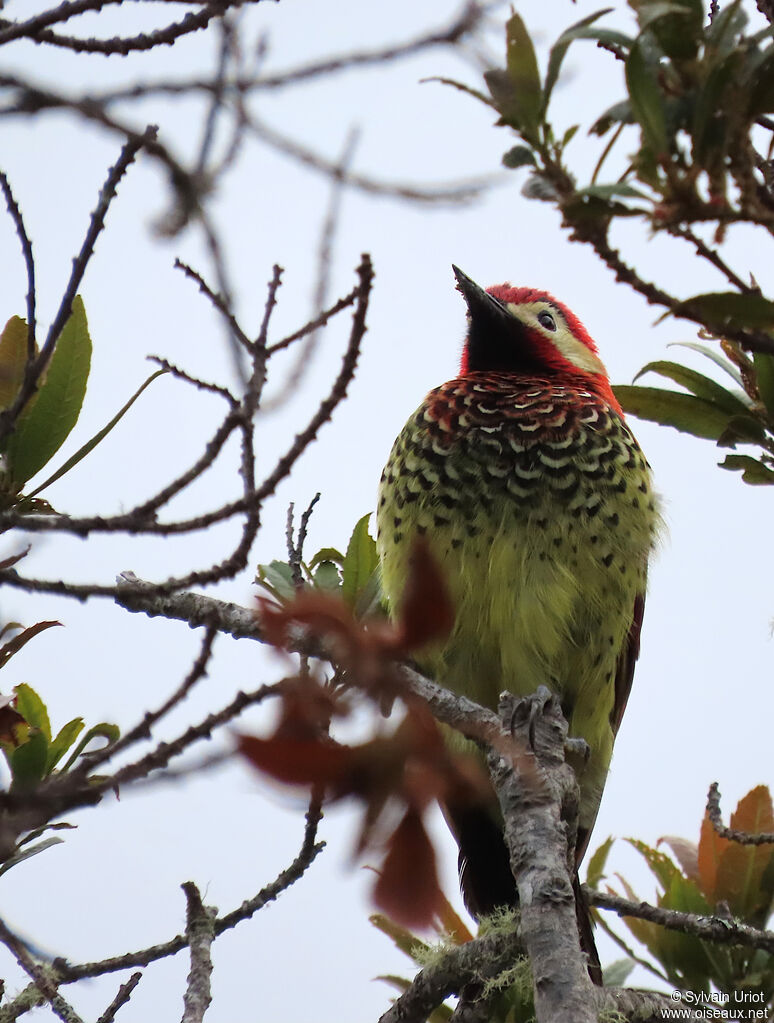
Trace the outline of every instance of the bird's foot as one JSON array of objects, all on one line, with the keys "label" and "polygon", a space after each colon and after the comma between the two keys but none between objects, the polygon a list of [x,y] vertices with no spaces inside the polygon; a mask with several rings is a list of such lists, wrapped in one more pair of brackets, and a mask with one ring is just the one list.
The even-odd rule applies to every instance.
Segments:
[{"label": "bird's foot", "polygon": [[[525,697],[519,697],[509,691],[501,694],[499,706],[499,712],[504,725],[515,737],[520,737],[528,747],[536,751],[540,749],[545,751],[565,741],[567,732],[567,724],[564,718],[558,697],[545,686],[540,686],[536,692]],[[561,759],[561,753],[557,752],[557,756]]]},{"label": "bird's foot", "polygon": [[589,760],[591,752],[591,748],[584,738],[576,737],[567,737],[564,744],[565,754],[568,760],[571,758],[579,760],[584,764]]}]

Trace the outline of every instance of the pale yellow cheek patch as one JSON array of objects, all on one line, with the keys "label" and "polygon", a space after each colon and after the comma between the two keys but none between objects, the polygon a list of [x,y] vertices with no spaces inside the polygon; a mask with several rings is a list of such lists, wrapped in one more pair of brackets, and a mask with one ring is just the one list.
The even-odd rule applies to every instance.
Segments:
[{"label": "pale yellow cheek patch", "polygon": [[[515,318],[537,332],[557,349],[561,355],[579,369],[589,373],[606,375],[605,367],[599,358],[574,336],[558,311],[553,308],[547,310],[545,305],[537,304],[521,304],[509,303],[506,308]],[[549,310],[556,323],[556,331],[549,331],[539,323],[538,314]]]}]

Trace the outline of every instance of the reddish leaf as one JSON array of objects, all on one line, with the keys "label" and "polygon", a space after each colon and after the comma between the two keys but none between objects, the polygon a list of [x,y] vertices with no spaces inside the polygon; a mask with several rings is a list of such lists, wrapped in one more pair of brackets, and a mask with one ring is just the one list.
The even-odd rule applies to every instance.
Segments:
[{"label": "reddish leaf", "polygon": [[[764,876],[774,855],[774,844],[744,845],[730,841],[723,853],[718,866],[716,884],[716,899],[727,902],[732,912],[756,926],[764,926],[770,911],[772,894],[768,886],[763,883]],[[730,824],[732,829],[751,834],[774,832],[774,816],[770,794],[766,786],[758,786],[743,797],[731,817]]]},{"label": "reddish leaf", "polygon": [[12,695],[0,697],[0,743],[7,744],[15,748],[19,745],[19,734],[17,730],[17,726],[26,724],[24,717],[16,711],[11,704],[16,698]]},{"label": "reddish leaf", "polygon": [[435,852],[425,829],[420,815],[409,809],[389,840],[387,854],[373,893],[375,904],[397,923],[409,928],[428,928],[444,908],[444,898],[439,885],[436,867]]},{"label": "reddish leaf", "polygon": [[722,855],[730,844],[729,840],[723,838],[718,835],[706,813],[701,826],[700,839],[698,849],[698,862],[699,884],[705,897],[712,906],[718,901],[716,895],[717,873]]},{"label": "reddish leaf", "polygon": [[657,846],[663,843],[667,844],[680,865],[686,877],[700,884],[700,879],[698,863],[698,849],[695,843],[676,836],[663,836],[657,841]]},{"label": "reddish leaf", "polygon": [[317,784],[327,787],[338,785],[351,769],[353,751],[348,747],[321,741],[276,737],[265,739],[241,734],[237,736],[240,752],[255,766],[277,780],[288,784],[305,786]]},{"label": "reddish leaf", "polygon": [[38,634],[43,631],[52,627],[63,625],[58,621],[53,620],[39,622],[25,629],[12,639],[7,642],[0,647],[0,668],[28,642]]},{"label": "reddish leaf", "polygon": [[434,558],[424,537],[418,537],[414,542],[409,563],[409,574],[401,601],[398,625],[399,643],[405,651],[411,650],[444,638],[449,634],[454,624],[455,616],[454,607],[444,578]]}]

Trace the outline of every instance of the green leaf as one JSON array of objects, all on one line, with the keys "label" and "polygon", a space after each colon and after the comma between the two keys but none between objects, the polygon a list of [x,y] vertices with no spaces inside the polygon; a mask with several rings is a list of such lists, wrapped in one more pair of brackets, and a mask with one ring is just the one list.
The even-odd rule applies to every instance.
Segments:
[{"label": "green leaf", "polygon": [[15,708],[32,728],[36,729],[43,733],[48,743],[51,738],[51,728],[47,708],[41,697],[27,683],[22,683],[14,687],[15,697]]},{"label": "green leaf", "polygon": [[582,19],[571,26],[561,34],[550,51],[547,70],[543,92],[543,102],[542,113],[544,118],[549,105],[552,92],[557,81],[564,58],[572,42],[579,38],[583,38],[582,31],[603,15],[610,13],[614,9],[609,7],[600,10]]},{"label": "green leaf", "polygon": [[731,4],[722,8],[716,15],[707,29],[705,35],[705,47],[709,59],[713,56],[722,58],[733,50],[742,34],[749,18],[741,5],[741,0],[734,0]]},{"label": "green leaf", "polygon": [[77,717],[65,724],[50,743],[46,773],[49,774],[64,755],[72,746],[83,729],[84,725],[83,718]]},{"label": "green leaf", "polygon": [[738,397],[707,376],[682,365],[669,361],[658,360],[647,364],[638,372],[634,379],[639,379],[645,372],[655,372],[681,385],[698,397],[707,401],[731,415],[749,415],[750,407]]},{"label": "green leaf", "polygon": [[718,328],[718,334],[729,328],[769,329],[774,328],[774,302],[754,293],[720,292],[699,294],[681,302],[676,311],[680,312],[684,311],[698,314],[707,325]]},{"label": "green leaf", "polygon": [[258,581],[276,597],[283,601],[291,600],[295,595],[296,589],[293,579],[293,569],[288,563],[275,560],[267,565],[259,565],[257,572]]},{"label": "green leaf", "polygon": [[704,18],[704,11],[700,0],[678,0],[678,2],[650,3],[639,5],[638,14],[641,26],[650,30],[657,40],[665,55],[675,60],[692,60],[698,52]]},{"label": "green leaf", "polygon": [[63,843],[63,839],[54,836],[50,836],[36,845],[29,847],[18,852],[4,862],[0,869],[0,876],[19,863],[36,855],[55,845]]},{"label": "green leaf", "polygon": [[348,544],[342,570],[342,594],[345,600],[350,606],[354,606],[360,593],[369,581],[378,565],[378,555],[375,541],[368,532],[368,522],[371,514],[366,514],[356,524]]},{"label": "green leaf", "polygon": [[744,388],[744,384],[741,373],[735,365],[723,355],[717,352],[705,345],[695,342],[672,342],[666,347],[680,347],[698,352],[715,363],[720,368],[734,379],[740,388]]},{"label": "green leaf", "polygon": [[540,77],[534,48],[531,39],[521,16],[514,11],[506,24],[506,68],[514,90],[511,98],[517,126],[528,140],[537,140],[537,133],[541,120],[542,94]]},{"label": "green leaf", "polygon": [[616,123],[630,124],[636,123],[629,99],[615,103],[610,107],[594,122],[589,130],[590,134],[603,135]]},{"label": "green leaf", "polygon": [[595,851],[589,860],[586,869],[586,884],[597,889],[604,878],[604,872],[608,856],[615,840],[612,836],[609,836]]},{"label": "green leaf", "polygon": [[322,561],[314,573],[313,580],[315,587],[328,591],[336,591],[340,588],[341,582],[338,565],[330,561]]},{"label": "green leaf", "polygon": [[17,394],[22,382],[27,361],[28,328],[26,321],[15,315],[9,319],[0,337],[0,409],[6,409],[11,405]]},{"label": "green leaf", "polygon": [[118,726],[114,724],[105,722],[100,723],[91,727],[81,739],[77,746],[64,765],[61,769],[62,772],[69,770],[78,758],[88,747],[93,740],[99,738],[105,738],[105,748],[120,738],[120,730]]},{"label": "green leaf", "polygon": [[619,385],[614,388],[614,392],[625,411],[640,418],[668,426],[695,436],[718,441],[728,426],[729,415],[708,402],[695,396],[654,388],[625,385]]},{"label": "green leaf", "polygon": [[648,199],[648,196],[643,192],[624,182],[604,184],[597,184],[588,186],[577,191],[576,195],[583,197],[586,196],[607,200],[617,196],[629,198],[633,198]]},{"label": "green leaf", "polygon": [[20,485],[33,477],[53,456],[66,439],[78,419],[86,389],[89,372],[92,346],[82,299],[77,295],[73,301],[72,312],[58,339],[43,381],[39,388],[36,400],[24,410],[18,421],[15,432],[9,437],[5,453],[12,478]]},{"label": "green leaf", "polygon": [[701,167],[710,168],[719,167],[725,158],[728,144],[728,100],[738,107],[740,102],[739,92],[740,88],[739,74],[743,56],[739,51],[734,51],[713,67],[696,93],[691,126],[694,159]]},{"label": "green leaf", "polygon": [[409,930],[395,923],[382,914],[372,914],[369,918],[369,922],[393,941],[396,947],[414,962],[419,962],[430,950],[430,946],[425,942],[421,940]]},{"label": "green leaf", "polygon": [[147,387],[160,376],[168,372],[168,369],[159,369],[149,376],[113,418],[71,457],[52,475],[26,497],[32,498],[68,472],[92,451],[112,430],[123,417]]},{"label": "green leaf", "polygon": [[47,736],[41,731],[32,731],[26,741],[7,756],[11,772],[11,791],[35,787],[45,777],[49,746]]},{"label": "green leaf", "polygon": [[643,37],[640,35],[632,47],[626,62],[625,70],[627,87],[633,113],[641,127],[644,140],[657,156],[668,151],[668,143],[666,131],[666,120],[662,94],[656,77],[645,56]]},{"label": "green leaf", "polygon": [[774,356],[768,353],[756,352],[753,356],[757,388],[760,399],[771,417],[774,418]]},{"label": "green leaf", "polygon": [[322,549],[315,554],[309,563],[308,567],[311,572],[318,564],[324,561],[331,561],[338,565],[342,565],[344,560],[344,555],[335,548],[328,547]]},{"label": "green leaf", "polygon": [[747,455],[730,454],[726,456],[723,462],[719,464],[721,468],[733,471],[743,471],[742,480],[751,485],[774,485],[774,471],[759,460]]},{"label": "green leaf", "polygon": [[456,80],[440,76],[435,76],[421,79],[421,83],[438,83],[450,86],[469,95],[483,103],[491,108],[495,106],[491,99],[481,92],[467,85]]},{"label": "green leaf", "polygon": [[522,145],[516,145],[506,152],[502,158],[502,164],[509,169],[516,169],[523,166],[536,166],[535,158],[532,151],[528,146]]},{"label": "green leaf", "polygon": [[603,982],[605,987],[622,987],[625,983],[636,964],[632,959],[621,959],[615,961],[604,968],[603,975]]}]

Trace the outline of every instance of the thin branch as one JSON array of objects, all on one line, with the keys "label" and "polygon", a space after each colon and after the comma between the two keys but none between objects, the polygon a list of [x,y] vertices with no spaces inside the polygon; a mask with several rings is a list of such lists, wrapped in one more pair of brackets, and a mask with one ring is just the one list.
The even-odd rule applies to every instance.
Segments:
[{"label": "thin branch", "polygon": [[31,363],[35,356],[36,342],[36,289],[35,266],[32,245],[26,230],[22,214],[13,194],[10,184],[5,173],[0,170],[0,186],[4,194],[7,208],[12,219],[21,245],[26,270],[27,282],[26,308],[27,312],[27,362]]},{"label": "thin branch", "polygon": [[744,946],[760,949],[770,954],[774,953],[774,932],[759,930],[733,919],[722,917],[709,917],[652,906],[644,902],[636,903],[613,894],[589,888],[584,884],[583,890],[591,904],[600,908],[613,910],[621,917],[631,917],[655,923],[663,927],[719,944]]},{"label": "thin branch", "polygon": [[18,393],[11,406],[0,414],[0,443],[11,432],[19,414],[37,388],[37,384],[51,357],[55,345],[72,310],[72,304],[93,252],[98,237],[104,226],[106,215],[119,183],[140,150],[156,138],[156,128],[151,126],[141,135],[125,144],[117,162],[109,171],[106,181],[101,190],[97,205],[91,215],[89,226],[83,244],[73,263],[73,268],[58,310],[50,327],[46,339],[37,358],[27,362],[23,381]]},{"label": "thin branch", "polygon": [[24,944],[7,926],[4,921],[0,920],[0,939],[14,956],[17,962],[33,981],[38,989],[45,997],[55,1014],[65,1023],[83,1023],[80,1017],[58,991],[58,981],[51,976],[47,968],[35,961],[26,948]]},{"label": "thin branch", "polygon": [[718,782],[713,782],[709,790],[706,811],[714,829],[719,836],[742,845],[748,845],[755,846],[767,844],[774,844],[774,833],[749,833],[730,828],[723,825],[720,807],[720,794]]},{"label": "thin branch", "polygon": [[184,1010],[181,1023],[201,1023],[206,1011],[212,1000],[210,980],[212,972],[211,946],[215,936],[214,921],[218,910],[204,906],[198,889],[194,883],[190,881],[182,885],[187,901],[186,941],[190,951],[190,960],[191,964],[184,996]]},{"label": "thin branch", "polygon": [[[311,804],[307,816],[302,844],[298,854],[290,865],[278,874],[274,881],[264,887],[252,898],[243,902],[241,906],[214,921],[213,928],[216,937],[252,916],[273,901],[300,879],[325,847],[325,843],[316,841],[317,828],[321,815],[318,807]],[[60,961],[55,961],[54,966],[62,984],[70,983],[89,977],[94,977],[136,966],[144,966],[175,954],[187,946],[185,935],[177,935],[169,941],[132,953],[95,962],[73,965]]]},{"label": "thin branch", "polygon": [[224,318],[227,322],[231,332],[245,349],[250,350],[251,342],[240,326],[231,310],[229,301],[222,295],[213,291],[199,273],[178,258],[174,264],[175,268],[182,270],[184,274],[198,285],[200,292],[204,294],[215,308]]},{"label": "thin branch", "polygon": [[134,990],[142,977],[142,973],[138,971],[131,975],[128,981],[120,986],[118,991],[115,997],[98,1020],[97,1023],[113,1023],[117,1013],[129,1000]]},{"label": "thin branch", "polygon": [[95,767],[113,758],[116,754],[143,739],[151,738],[151,728],[185,699],[193,687],[204,677],[212,654],[212,650],[217,633],[216,627],[212,624],[206,628],[198,654],[191,668],[180,685],[162,705],[154,711],[147,711],[141,721],[116,741],[88,757],[84,762],[83,768],[75,768],[83,773],[92,773]]}]

